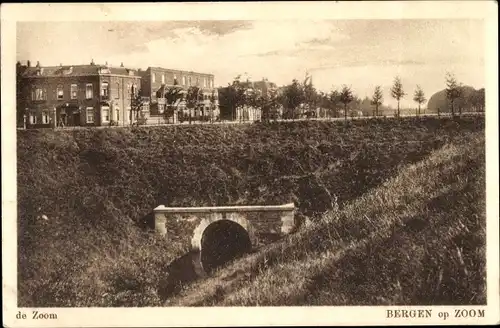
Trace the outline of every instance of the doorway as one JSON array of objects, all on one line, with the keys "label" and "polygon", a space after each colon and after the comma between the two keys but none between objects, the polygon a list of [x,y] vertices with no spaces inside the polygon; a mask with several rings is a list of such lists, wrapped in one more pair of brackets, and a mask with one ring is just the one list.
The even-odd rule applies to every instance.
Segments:
[{"label": "doorway", "polygon": [[80,113],[73,113],[73,125],[75,126],[79,126],[80,124]]}]

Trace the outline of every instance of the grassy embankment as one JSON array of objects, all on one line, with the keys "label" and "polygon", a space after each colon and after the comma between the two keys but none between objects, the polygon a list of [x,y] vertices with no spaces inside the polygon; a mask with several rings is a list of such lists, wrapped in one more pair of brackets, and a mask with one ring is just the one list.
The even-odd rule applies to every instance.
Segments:
[{"label": "grassy embankment", "polygon": [[[300,122],[267,126],[222,126],[64,131],[18,131],[19,264],[19,306],[158,306],[165,303],[158,291],[168,275],[165,271],[167,264],[185,251],[174,241],[165,242],[139,228],[142,218],[157,205],[215,205],[249,203],[268,204],[295,201],[301,216],[311,217],[316,224],[303,232],[238,261],[207,280],[201,281],[171,300],[172,304],[343,304],[417,302],[484,302],[482,248],[484,241],[484,156],[483,121],[471,120],[406,119],[399,121],[362,121],[345,124],[326,122]],[[461,214],[466,209],[471,215]]]}]

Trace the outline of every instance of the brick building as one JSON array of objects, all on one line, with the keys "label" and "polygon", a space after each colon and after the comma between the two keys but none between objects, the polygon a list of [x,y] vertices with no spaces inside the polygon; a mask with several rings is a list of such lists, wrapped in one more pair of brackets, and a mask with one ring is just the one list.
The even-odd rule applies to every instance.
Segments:
[{"label": "brick building", "polygon": [[[103,126],[115,124],[122,125],[129,124],[135,113],[131,113],[132,101],[132,95],[139,92],[141,85],[141,78],[136,70],[123,67],[112,67],[105,65],[96,65],[93,61],[88,65],[49,66],[43,67],[38,63],[33,68],[28,61],[26,66],[18,62],[16,66],[17,83],[17,107],[19,124],[28,127],[47,127],[64,124],[64,126]],[[141,109],[141,115],[147,116],[149,111],[146,103]]]},{"label": "brick building", "polygon": [[[202,73],[192,72],[155,67],[149,67],[145,70],[139,70],[139,74],[142,79],[141,95],[149,100],[150,104],[150,112],[152,116],[162,116],[167,106],[164,96],[166,90],[175,85],[183,89],[185,95],[188,89],[195,86],[200,89],[200,95],[199,106],[190,113],[186,107],[185,101],[180,101],[177,107],[185,116],[190,115],[194,117],[206,117],[211,116],[213,119],[219,115],[218,106],[218,95],[217,91],[214,87],[214,75]],[[178,113],[174,113],[174,121],[177,121],[177,117]]]}]

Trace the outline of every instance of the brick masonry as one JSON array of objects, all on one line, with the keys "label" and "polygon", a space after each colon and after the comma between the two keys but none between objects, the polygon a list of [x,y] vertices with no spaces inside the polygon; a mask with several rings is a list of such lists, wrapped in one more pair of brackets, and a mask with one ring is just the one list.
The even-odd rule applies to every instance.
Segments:
[{"label": "brick masonry", "polygon": [[155,221],[155,228],[156,232],[168,239],[181,241],[185,245],[186,251],[201,251],[201,241],[205,230],[211,223],[223,220],[227,220],[235,222],[242,226],[248,234],[253,247],[266,243],[264,236],[273,235],[277,237],[291,233],[295,227],[295,221],[294,214],[295,208],[293,204],[287,204],[276,206],[239,206],[217,207],[181,208],[169,208],[161,205],[154,209]]}]

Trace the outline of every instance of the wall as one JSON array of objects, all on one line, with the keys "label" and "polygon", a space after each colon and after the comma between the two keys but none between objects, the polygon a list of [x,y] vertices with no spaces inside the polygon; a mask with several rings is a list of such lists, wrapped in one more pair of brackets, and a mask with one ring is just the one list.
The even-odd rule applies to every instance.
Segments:
[{"label": "wall", "polygon": [[[209,94],[214,90],[214,76],[211,74],[191,72],[153,67],[149,67],[147,70],[138,72],[143,80],[142,84],[141,95],[149,97],[152,103],[153,107],[157,100],[156,97],[156,92],[161,88],[162,84],[169,85],[174,85],[174,77],[175,77],[179,86],[186,89],[190,87],[189,78],[191,78],[191,86],[198,86],[202,89],[204,93]],[[203,79],[206,79],[206,86],[204,88]],[[198,78],[198,85],[195,83]],[[162,80],[162,75],[164,76],[164,80]],[[155,77],[153,80],[153,73]],[[183,82],[185,77],[185,83]]]},{"label": "wall", "polygon": [[[23,78],[19,84],[20,90],[17,106],[19,110],[24,111],[27,107],[30,112],[37,116],[37,124],[33,125],[27,124],[28,127],[49,127],[51,124],[42,124],[42,113],[57,108],[56,113],[56,120],[59,121],[62,113],[66,112],[67,118],[67,125],[96,126],[97,125],[109,125],[109,122],[102,122],[102,106],[108,106],[112,109],[119,108],[119,124],[127,124],[129,116],[127,110],[130,106],[130,97],[127,93],[127,84],[135,83],[140,89],[141,81],[140,76],[92,75],[88,76],[44,77],[39,77]],[[46,100],[32,100],[31,95],[31,90],[36,87],[40,87],[46,90]],[[109,98],[102,98],[100,94],[102,82],[109,82]],[[86,108],[92,107],[94,111],[94,123],[87,123],[86,116]],[[92,83],[93,89],[93,99],[86,99],[86,83]],[[71,99],[71,84],[77,84],[77,99]],[[60,85],[63,89],[63,99],[57,99],[57,87]],[[116,120],[116,109],[110,119]],[[78,118],[79,122],[76,122],[76,113],[78,113]]]},{"label": "wall", "polygon": [[265,243],[269,235],[282,236],[288,234],[294,230],[295,226],[294,213],[295,209],[293,204],[275,206],[240,206],[184,208],[169,208],[161,205],[154,209],[155,223],[155,228],[156,232],[168,239],[182,242],[185,246],[185,251],[196,250],[200,250],[201,240],[205,228],[211,223],[221,220],[229,220],[238,223],[247,231],[252,242],[252,247],[257,247]]},{"label": "wall", "polygon": [[[99,94],[99,76],[73,76],[71,77],[51,77],[29,78],[23,78],[20,84],[21,89],[21,93],[18,105],[19,110],[24,110],[28,108],[30,112],[34,113],[37,117],[38,122],[42,122],[42,112],[50,110],[54,108],[58,108],[57,115],[58,120],[60,117],[60,108],[68,108],[69,117],[73,120],[73,110],[82,106],[83,108],[90,107],[94,108],[94,121],[99,123],[99,99],[95,96]],[[31,90],[35,87],[40,87],[46,89],[46,100],[32,100],[31,95]],[[94,97],[91,99],[86,99],[85,94],[86,83],[93,83],[93,93]],[[78,88],[78,92],[77,99],[71,99],[70,92],[71,84],[77,84]],[[95,125],[93,124],[86,124],[85,117],[85,112],[84,110],[79,113],[79,119],[82,125]],[[57,85],[62,85],[64,93],[62,99],[57,98]],[[35,127],[41,127],[43,124],[38,123]]]},{"label": "wall", "polygon": [[[125,125],[130,123],[131,93],[129,87],[134,84],[140,91],[142,82],[140,76],[127,76],[105,75],[101,77],[101,82],[109,82],[109,93],[108,104],[111,110],[112,108],[112,120],[116,122],[120,125]],[[102,101],[106,101],[106,99],[101,99]]]}]

